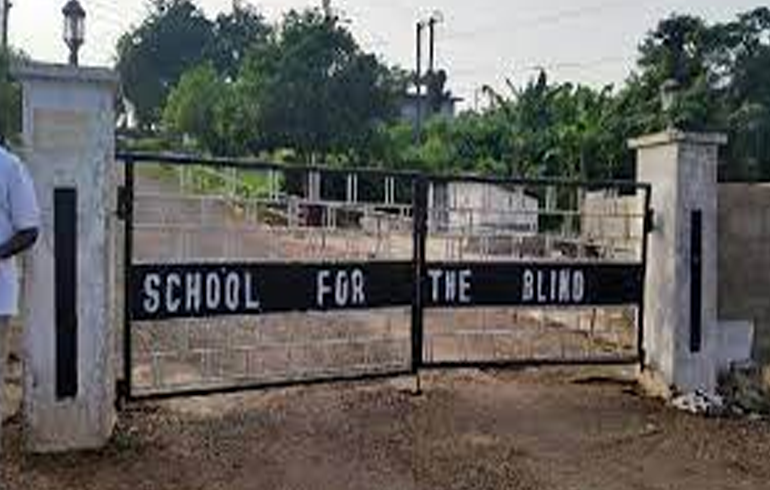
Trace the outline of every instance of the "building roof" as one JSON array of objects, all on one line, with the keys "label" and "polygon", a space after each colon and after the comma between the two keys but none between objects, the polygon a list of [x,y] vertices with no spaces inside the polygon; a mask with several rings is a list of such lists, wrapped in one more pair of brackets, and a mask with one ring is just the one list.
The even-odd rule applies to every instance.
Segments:
[{"label": "building roof", "polygon": [[[417,94],[409,92],[401,96],[404,101],[413,101],[418,98]],[[451,95],[445,100],[455,103],[465,101],[462,97]],[[420,94],[420,98],[424,100],[428,98],[428,94]]]}]

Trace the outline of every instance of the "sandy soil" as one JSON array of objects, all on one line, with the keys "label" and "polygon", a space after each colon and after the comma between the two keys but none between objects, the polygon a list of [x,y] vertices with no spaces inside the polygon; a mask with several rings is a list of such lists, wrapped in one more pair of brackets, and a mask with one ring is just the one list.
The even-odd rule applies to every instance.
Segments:
[{"label": "sandy soil", "polygon": [[460,373],[433,375],[423,380],[423,396],[412,396],[413,379],[369,384],[324,386],[133,406],[121,415],[120,427],[110,446],[101,452],[53,456],[32,456],[20,454],[20,426],[14,421],[7,426],[9,453],[3,454],[3,475],[8,489],[148,490],[355,489],[720,489],[770,489],[770,423],[760,421],[708,420],[673,412],[655,401],[639,398],[632,383],[607,380],[604,373],[569,371],[537,371],[514,373]]}]

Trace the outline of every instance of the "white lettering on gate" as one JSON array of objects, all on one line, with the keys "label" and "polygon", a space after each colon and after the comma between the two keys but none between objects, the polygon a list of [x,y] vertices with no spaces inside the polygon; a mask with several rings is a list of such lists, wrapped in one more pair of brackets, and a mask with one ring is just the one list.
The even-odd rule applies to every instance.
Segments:
[{"label": "white lettering on gate", "polygon": [[550,285],[549,294],[550,292],[549,298],[551,302],[555,302],[557,298],[558,287],[557,283],[559,276],[558,272],[554,270],[550,271]]},{"label": "white lettering on gate", "polygon": [[[189,271],[190,272],[147,273],[142,280],[143,306],[145,315],[153,315],[162,312],[173,316],[177,314],[192,315],[202,313],[216,313],[222,308],[234,313],[241,311],[250,312],[257,312],[261,310],[261,305],[257,282],[250,272],[220,270],[206,273]],[[353,285],[351,293],[356,301],[363,301],[363,276],[354,274],[351,279]]]},{"label": "white lettering on gate", "polygon": [[[471,293],[473,272],[469,269],[458,271],[435,269],[429,269],[428,272],[431,282],[431,298],[433,303],[438,303],[443,302],[447,304],[470,304],[472,301]],[[443,298],[440,297],[443,285]]]},{"label": "white lettering on gate", "polygon": [[355,269],[351,271],[340,270],[335,273],[333,283],[331,280],[332,272],[328,270],[322,270],[317,273],[316,289],[317,307],[324,308],[328,307],[327,299],[330,295],[333,300],[336,307],[343,308],[349,306],[353,306],[364,305],[366,301],[365,286],[365,277],[363,272],[359,269]]},{"label": "white lettering on gate", "polygon": [[335,301],[337,306],[341,307],[347,305],[348,300],[350,291],[349,284],[349,280],[347,274],[338,273],[336,277],[335,286]]},{"label": "white lettering on gate", "polygon": [[571,296],[571,274],[569,270],[562,270],[559,274],[559,294],[558,298],[560,303],[569,303]]},{"label": "white lettering on gate", "polygon": [[252,277],[251,273],[246,273],[245,277],[246,303],[246,311],[258,311],[262,308],[259,300],[259,296],[256,289],[256,284],[252,284]]},{"label": "white lettering on gate", "polygon": [[209,310],[216,310],[219,308],[221,299],[221,281],[218,274],[212,272],[207,275],[206,280],[206,308]]},{"label": "white lettering on gate", "polygon": [[144,297],[143,306],[146,313],[151,314],[157,313],[161,305],[160,298],[160,293],[159,289],[161,284],[161,278],[159,274],[148,274],[145,278],[143,286]]},{"label": "white lettering on gate", "polygon": [[199,273],[187,273],[185,279],[185,287],[186,291],[185,298],[185,308],[187,312],[196,312],[200,311],[202,300],[202,275]]},{"label": "white lettering on gate", "polygon": [[364,291],[365,285],[365,280],[364,275],[362,271],[357,269],[353,271],[352,278],[352,299],[353,303],[359,305],[363,305],[366,303],[366,299]]},{"label": "white lettering on gate", "polygon": [[527,303],[534,301],[534,280],[535,282],[534,274],[529,270],[525,270],[523,275],[522,296],[522,301]]},{"label": "white lettering on gate", "polygon": [[445,289],[445,300],[447,303],[451,303],[455,301],[456,295],[456,280],[457,278],[454,272],[449,272],[444,275],[445,279],[444,283]]},{"label": "white lettering on gate", "polygon": [[582,303],[584,299],[585,293],[585,280],[584,275],[582,271],[576,271],[573,276],[572,301],[575,303]]},{"label": "white lettering on gate", "polygon": [[432,269],[427,272],[431,280],[432,288],[431,287],[432,295],[432,300],[434,303],[438,303],[440,294],[439,290],[440,280],[443,274],[443,271],[436,269]]},{"label": "white lettering on gate", "polygon": [[225,279],[225,306],[232,312],[238,311],[239,306],[239,299],[241,286],[240,283],[240,278],[236,272],[230,272]]},{"label": "white lettering on gate", "polygon": [[546,303],[547,299],[544,293],[543,285],[543,275],[542,271],[538,271],[536,275],[537,277],[537,299],[538,303]]},{"label": "white lettering on gate", "polygon": [[170,313],[176,313],[180,308],[182,301],[180,297],[176,295],[182,284],[181,277],[176,273],[170,273],[166,279],[166,310]]},{"label": "white lettering on gate", "polygon": [[522,303],[537,304],[581,304],[585,298],[585,276],[582,270],[563,269],[559,270],[551,269],[546,271],[525,269],[522,275],[521,298]]},{"label": "white lettering on gate", "polygon": [[464,270],[459,273],[459,302],[463,304],[471,304],[471,298],[470,294],[471,288],[472,270]]},{"label": "white lettering on gate", "polygon": [[332,292],[332,288],[327,283],[331,273],[327,270],[323,270],[318,273],[317,278],[317,307],[323,307],[325,302],[325,296]]}]

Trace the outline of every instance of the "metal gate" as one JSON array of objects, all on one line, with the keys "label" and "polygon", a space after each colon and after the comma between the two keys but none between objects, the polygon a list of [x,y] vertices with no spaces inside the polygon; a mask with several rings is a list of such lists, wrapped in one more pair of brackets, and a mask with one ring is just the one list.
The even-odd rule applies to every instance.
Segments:
[{"label": "metal gate", "polygon": [[619,182],[590,182],[433,177],[428,182],[428,228],[423,239],[426,248],[424,270],[425,310],[423,366],[445,368],[471,366],[574,364],[633,364],[642,361],[644,281],[650,194],[648,185]]},{"label": "metal gate", "polygon": [[515,364],[634,363],[641,362],[644,263],[650,187],[624,182],[584,183],[549,180],[451,178],[365,169],[338,169],[291,166],[252,161],[135,153],[119,154],[126,178],[120,194],[120,213],[125,223],[124,244],[123,398],[134,399],[203,394],[269,387],[415,374],[422,368]]}]

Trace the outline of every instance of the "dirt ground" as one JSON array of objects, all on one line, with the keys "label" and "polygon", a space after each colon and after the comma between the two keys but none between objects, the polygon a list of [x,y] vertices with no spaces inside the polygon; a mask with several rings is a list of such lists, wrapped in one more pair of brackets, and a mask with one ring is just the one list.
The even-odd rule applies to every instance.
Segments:
[{"label": "dirt ground", "polygon": [[[770,489],[770,421],[706,420],[678,413],[639,395],[628,374],[583,369],[506,372],[460,372],[423,375],[423,394],[415,397],[413,377],[383,382],[330,385],[133,405],[122,410],[112,442],[102,451],[76,454],[37,456],[25,454],[19,414],[5,423],[1,490],[192,490],[497,489]],[[191,206],[187,203],[147,203],[148,209],[137,208],[138,223],[162,225],[163,239],[150,229],[138,234],[136,245],[137,256],[149,260],[180,257],[179,247],[194,257],[285,258],[338,258],[362,255],[409,256],[409,241],[382,246],[374,242],[329,238],[320,249],[307,237],[300,239],[256,229],[225,240],[219,231],[208,237],[169,233],[166,222],[226,222],[230,215],[218,206]],[[483,322],[457,314],[427,323],[431,359],[464,357],[463,347],[489,358],[509,342],[532,351],[538,342],[557,347],[562,358],[575,344],[583,353],[585,340],[573,341],[576,333],[562,328],[556,340],[550,320],[529,337],[524,320],[500,319],[492,311]],[[264,325],[250,324],[246,330],[215,328],[203,347],[216,352],[222,342],[229,346],[295,343],[290,323],[265,321]],[[165,327],[139,336],[138,354],[186,346],[192,352],[201,339],[187,331]],[[595,331],[591,321],[590,338],[633,350],[634,331],[611,328]],[[336,341],[340,334],[328,319],[316,319],[315,324],[304,318],[295,330]],[[382,337],[382,329],[397,340],[407,331],[384,322],[381,329],[370,320],[349,322],[348,330]],[[467,345],[470,331],[457,337],[457,331],[480,327],[491,344]],[[135,378],[151,389],[154,373],[139,361]],[[15,369],[7,387],[17,409],[21,374]],[[145,190],[164,194],[169,184],[144,178]],[[377,361],[382,349],[361,349],[365,361]],[[172,378],[192,371],[193,362],[176,365]],[[296,368],[303,358],[295,349],[284,357]],[[408,349],[396,350],[385,360],[408,359]],[[317,338],[301,337],[302,342],[319,343]],[[309,354],[315,368],[324,363]],[[334,365],[351,365],[348,357]],[[235,362],[231,352],[224,357]]]},{"label": "dirt ground", "polygon": [[549,370],[522,372],[465,372],[432,374],[423,378],[423,395],[413,396],[413,379],[363,384],[323,386],[132,406],[121,414],[118,430],[110,446],[101,452],[55,456],[31,456],[20,453],[20,428],[14,420],[8,424],[2,474],[8,489],[101,489],[245,490],[250,489],[578,489],[770,489],[770,422],[705,419],[674,412],[655,401],[638,396],[634,383],[606,379],[606,373]]}]

